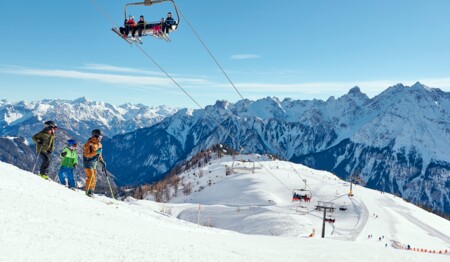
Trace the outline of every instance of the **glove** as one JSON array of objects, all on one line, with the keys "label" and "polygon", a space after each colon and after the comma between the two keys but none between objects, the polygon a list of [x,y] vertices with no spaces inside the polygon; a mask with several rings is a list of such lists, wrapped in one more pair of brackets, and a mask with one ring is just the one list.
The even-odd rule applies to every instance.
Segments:
[{"label": "glove", "polygon": [[97,154],[101,154],[102,150],[102,148],[100,148],[97,150]]},{"label": "glove", "polygon": [[77,167],[78,165],[76,162],[73,166],[74,171]]},{"label": "glove", "polygon": [[62,152],[61,155],[61,157],[65,157],[67,154],[67,152]]}]

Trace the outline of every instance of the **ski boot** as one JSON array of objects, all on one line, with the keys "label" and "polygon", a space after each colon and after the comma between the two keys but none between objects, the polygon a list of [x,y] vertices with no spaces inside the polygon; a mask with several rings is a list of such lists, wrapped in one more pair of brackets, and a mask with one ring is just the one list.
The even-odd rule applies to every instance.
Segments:
[{"label": "ski boot", "polygon": [[44,174],[39,174],[40,177],[46,180],[50,179],[49,178],[48,175]]},{"label": "ski boot", "polygon": [[90,189],[86,191],[86,195],[89,197],[92,197],[93,195],[93,190],[90,190]]}]

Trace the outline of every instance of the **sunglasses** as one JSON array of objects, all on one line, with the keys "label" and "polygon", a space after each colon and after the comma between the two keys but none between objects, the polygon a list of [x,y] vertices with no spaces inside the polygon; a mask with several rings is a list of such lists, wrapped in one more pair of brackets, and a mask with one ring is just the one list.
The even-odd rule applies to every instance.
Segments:
[{"label": "sunglasses", "polygon": [[104,136],[98,135],[94,135],[95,138],[102,138]]}]

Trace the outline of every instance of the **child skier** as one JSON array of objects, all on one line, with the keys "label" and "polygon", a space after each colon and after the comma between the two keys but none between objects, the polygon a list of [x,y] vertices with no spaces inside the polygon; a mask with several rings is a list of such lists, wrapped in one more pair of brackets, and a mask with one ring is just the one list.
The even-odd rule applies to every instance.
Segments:
[{"label": "child skier", "polygon": [[68,182],[68,186],[71,190],[75,187],[74,172],[75,171],[78,164],[78,156],[76,150],[77,146],[77,142],[75,140],[71,139],[67,141],[67,147],[64,148],[60,155],[61,159],[62,159],[61,164],[60,170],[58,174],[60,182],[64,185],[66,184],[65,178],[67,178]]},{"label": "child skier", "polygon": [[[41,159],[42,160],[39,175],[40,176],[48,181],[48,171],[50,164],[50,156],[54,149],[55,141],[55,132],[58,128],[56,124],[52,121],[46,121],[44,124],[44,129],[32,136],[32,140],[36,143],[36,151]],[[34,166],[33,171],[34,173]]]}]

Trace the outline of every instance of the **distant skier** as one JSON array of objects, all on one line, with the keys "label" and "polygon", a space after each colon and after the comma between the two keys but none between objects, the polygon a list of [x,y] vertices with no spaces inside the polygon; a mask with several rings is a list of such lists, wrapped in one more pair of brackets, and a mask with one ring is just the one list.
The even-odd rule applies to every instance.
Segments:
[{"label": "distant skier", "polygon": [[97,176],[96,168],[98,163],[100,163],[103,169],[106,169],[106,164],[102,157],[102,145],[100,142],[103,136],[102,132],[98,129],[94,129],[92,132],[92,135],[84,145],[83,150],[83,162],[84,170],[86,174],[87,178],[86,183],[86,196],[92,196],[95,189],[96,183],[96,174]]},{"label": "distant skier", "polygon": [[[32,140],[36,143],[36,151],[41,159],[42,160],[40,168],[39,175],[40,176],[48,181],[48,171],[50,164],[50,158],[51,154],[54,150],[55,140],[55,132],[58,128],[56,124],[52,121],[46,121],[44,124],[44,129],[32,136]],[[34,166],[33,171],[34,173]]]},{"label": "distant skier", "polygon": [[71,139],[67,141],[67,147],[64,148],[60,155],[61,159],[62,158],[60,170],[58,174],[60,182],[64,185],[66,184],[65,180],[67,177],[68,183],[68,187],[72,190],[75,186],[74,173],[77,167],[78,163],[78,156],[76,150],[77,146],[77,142],[75,140]]}]

